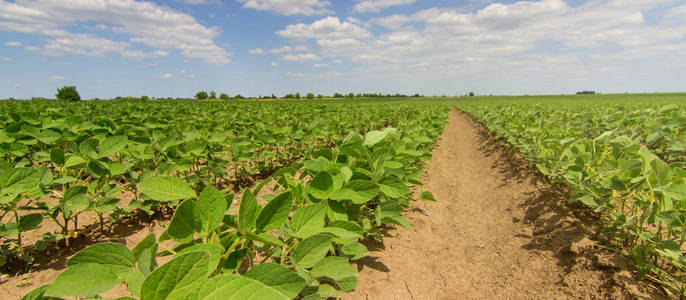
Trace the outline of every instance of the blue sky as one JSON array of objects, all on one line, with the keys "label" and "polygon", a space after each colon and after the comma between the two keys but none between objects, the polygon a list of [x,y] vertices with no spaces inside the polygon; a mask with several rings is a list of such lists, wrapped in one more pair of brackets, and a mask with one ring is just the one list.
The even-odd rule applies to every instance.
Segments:
[{"label": "blue sky", "polygon": [[457,1],[407,0],[184,0],[162,1],[108,0],[0,0],[0,98],[54,97],[56,87],[75,84],[84,98],[108,98],[117,96],[190,97],[200,89],[254,96],[297,92],[331,94],[341,92],[421,93],[427,95],[459,95],[471,91],[481,94],[557,94],[588,90],[604,92],[653,92],[686,91],[686,1],[682,0],[573,0],[507,1],[471,0]]}]

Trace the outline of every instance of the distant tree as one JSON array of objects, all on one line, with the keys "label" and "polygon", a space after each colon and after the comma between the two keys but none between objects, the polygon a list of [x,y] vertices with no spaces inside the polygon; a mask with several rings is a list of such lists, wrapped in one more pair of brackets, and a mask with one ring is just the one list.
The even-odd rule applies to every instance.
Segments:
[{"label": "distant tree", "polygon": [[353,99],[351,98],[355,98],[355,97],[354,93],[350,92],[352,93],[349,93],[347,97]]},{"label": "distant tree", "polygon": [[475,96],[474,92],[470,92],[469,95],[470,97],[474,97]]},{"label": "distant tree", "polygon": [[295,93],[295,99],[300,99],[301,97],[300,93]]},{"label": "distant tree", "polygon": [[236,99],[240,99],[238,100],[243,99],[245,98],[239,94],[238,94],[233,98]]},{"label": "distant tree", "polygon": [[196,93],[195,98],[199,100],[203,100],[208,98],[208,96],[207,92],[203,91],[199,91],[201,92]]},{"label": "distant tree", "polygon": [[312,93],[308,93],[306,96],[307,99],[312,100],[315,98],[314,94]]},{"label": "distant tree", "polygon": [[578,95],[594,95],[597,93],[594,91],[581,91],[576,93]]},{"label": "distant tree", "polygon": [[77,91],[75,86],[65,86],[57,89],[57,93],[56,96],[58,100],[75,101],[80,101],[81,99],[79,94]]},{"label": "distant tree", "polygon": [[150,99],[146,96],[144,95],[140,97],[140,100],[143,101],[147,101]]},{"label": "distant tree", "polygon": [[320,94],[316,97],[321,100],[321,98],[322,100],[324,96],[321,94]]},{"label": "distant tree", "polygon": [[215,91],[211,91],[209,95],[209,99],[216,99],[216,95]]},{"label": "distant tree", "polygon": [[230,98],[230,96],[229,95],[225,93],[221,93],[220,95],[220,99],[225,100],[229,100]]},{"label": "distant tree", "polygon": [[343,98],[344,96],[340,93],[334,93],[333,98]]}]

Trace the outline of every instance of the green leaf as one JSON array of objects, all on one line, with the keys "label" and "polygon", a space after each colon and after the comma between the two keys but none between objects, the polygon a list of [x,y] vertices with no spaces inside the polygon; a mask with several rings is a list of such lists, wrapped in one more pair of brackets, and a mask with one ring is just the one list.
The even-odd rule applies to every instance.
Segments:
[{"label": "green leaf", "polygon": [[21,296],[20,300],[53,300],[62,299],[60,298],[48,297],[44,296],[45,291],[46,291],[49,286],[50,285],[43,285],[33,290],[22,297]]},{"label": "green leaf", "polygon": [[318,234],[309,237],[300,242],[293,253],[291,259],[297,268],[303,269],[312,267],[325,257],[328,251],[332,241],[332,236],[325,234]]},{"label": "green leaf", "polygon": [[126,274],[126,279],[125,277],[127,290],[131,292],[134,296],[140,297],[141,288],[143,283],[145,279],[145,275],[140,271],[136,270]]},{"label": "green leaf", "polygon": [[357,179],[359,180],[352,180],[346,184],[344,188],[337,191],[332,194],[330,198],[334,200],[349,200],[356,204],[363,204],[369,201],[378,195],[379,191],[379,186],[375,183],[371,181]]},{"label": "green leaf", "polygon": [[63,196],[64,200],[64,204],[63,211],[70,215],[71,213],[75,212],[79,212],[84,210],[88,208],[90,202],[86,195],[88,188],[85,186],[71,186]]},{"label": "green leaf", "polygon": [[166,176],[164,177],[153,177],[139,184],[140,191],[155,200],[162,201],[171,201],[188,199],[197,197],[195,193],[188,183],[177,177]]},{"label": "green leaf", "polygon": [[353,290],[357,284],[357,272],[355,268],[347,262],[347,258],[331,256],[323,259],[316,264],[312,269],[312,275],[316,278],[328,278],[334,280],[342,291],[349,292]]},{"label": "green leaf", "polygon": [[111,173],[107,166],[101,162],[95,160],[91,160],[87,165],[89,171],[93,174],[98,176],[99,177],[106,177],[111,175]]},{"label": "green leaf", "polygon": [[122,244],[114,243],[100,243],[84,249],[80,251],[68,260],[66,264],[69,267],[75,266],[81,264],[93,263],[105,266],[111,269],[116,274],[119,276],[124,273],[132,271],[135,265],[135,259],[131,251]]},{"label": "green leaf", "polygon": [[195,230],[200,233],[206,235],[219,226],[227,209],[227,203],[222,193],[214,187],[210,186],[203,190],[198,199],[193,210],[193,217]]},{"label": "green leaf", "polygon": [[76,155],[73,155],[68,157],[64,165],[65,168],[79,168],[85,166],[85,165],[88,161],[85,159],[81,157]]},{"label": "green leaf", "polygon": [[400,180],[394,177],[388,176],[380,180],[379,184],[381,192],[387,196],[393,198],[401,198],[409,194],[410,192],[409,188]]},{"label": "green leaf", "polygon": [[50,158],[52,163],[58,166],[63,166],[65,162],[65,157],[64,152],[62,149],[58,148],[52,148],[50,152]]},{"label": "green leaf", "polygon": [[201,285],[196,299],[207,300],[281,300],[292,299],[259,281],[248,277],[231,274],[226,274],[217,276],[208,280]]},{"label": "green leaf", "polygon": [[93,296],[109,290],[121,282],[117,275],[107,266],[94,263],[85,263],[72,266],[59,275],[45,291],[46,296],[62,297],[77,296]]},{"label": "green leaf", "polygon": [[43,220],[43,214],[39,213],[32,213],[34,214],[30,214],[22,216],[20,218],[18,226],[19,231],[23,231],[22,232],[34,229],[36,229],[38,226]]},{"label": "green leaf", "polygon": [[330,173],[324,172],[320,172],[309,182],[307,183],[307,187],[309,194],[318,199],[327,199],[328,195],[332,193],[334,188],[333,182],[333,178]]},{"label": "green leaf", "polygon": [[256,227],[259,233],[279,228],[288,218],[292,204],[292,195],[290,191],[282,193],[273,199],[261,210],[256,222]]},{"label": "green leaf", "polygon": [[168,235],[180,243],[189,243],[193,238],[195,230],[194,223],[194,209],[195,203],[191,200],[185,200],[177,207],[168,226],[167,231]]},{"label": "green leaf", "polygon": [[425,191],[423,192],[422,192],[420,196],[420,200],[426,201],[437,202],[437,201],[431,192]]},{"label": "green leaf", "polygon": [[342,250],[343,254],[350,258],[350,260],[357,260],[367,256],[369,253],[368,249],[362,244],[358,242],[353,242],[343,245],[341,248],[341,252]]},{"label": "green leaf", "polygon": [[13,168],[1,173],[0,174],[0,191],[8,194],[15,195],[26,193],[36,188],[40,182],[40,173],[38,169],[24,168]]},{"label": "green leaf", "polygon": [[372,147],[380,142],[387,137],[389,133],[393,132],[397,129],[389,128],[388,129],[381,131],[371,131],[366,133],[364,140],[363,145],[368,147]]},{"label": "green leaf", "polygon": [[173,290],[183,288],[194,283],[207,279],[209,272],[209,261],[210,253],[206,251],[194,251],[189,253],[178,256],[154,271],[146,278],[141,287],[141,300],[164,300]]},{"label": "green leaf", "polygon": [[224,250],[222,246],[217,244],[198,244],[183,249],[175,254],[177,256],[196,251],[204,251],[209,253],[208,272],[212,273],[218,266],[222,256]]},{"label": "green leaf", "polygon": [[128,142],[128,138],[125,136],[112,136],[105,139],[100,143],[99,148],[99,157],[107,157],[112,156],[118,152],[125,148]]},{"label": "green leaf", "polygon": [[138,263],[138,268],[142,271],[144,275],[147,275],[155,269],[157,265],[156,262],[156,257],[158,246],[155,235],[154,233],[151,233],[138,243],[131,251],[135,261]]},{"label": "green leaf", "polygon": [[257,280],[279,292],[290,299],[296,298],[306,285],[306,281],[301,277],[287,268],[278,264],[264,263],[255,266],[248,271],[244,276]]},{"label": "green leaf", "polygon": [[246,233],[251,231],[255,228],[258,215],[259,215],[261,208],[257,201],[256,197],[252,193],[249,189],[245,189],[243,193],[239,207],[239,211],[238,216],[239,221],[238,223],[240,231]]},{"label": "green leaf", "polygon": [[653,160],[649,163],[654,172],[659,185],[660,186],[665,186],[669,184],[673,178],[674,174],[672,170],[668,164],[658,159]]},{"label": "green leaf", "polygon": [[306,238],[317,233],[324,227],[327,208],[324,204],[315,204],[302,207],[295,211],[291,220],[291,228],[293,231],[295,236],[302,238]]}]

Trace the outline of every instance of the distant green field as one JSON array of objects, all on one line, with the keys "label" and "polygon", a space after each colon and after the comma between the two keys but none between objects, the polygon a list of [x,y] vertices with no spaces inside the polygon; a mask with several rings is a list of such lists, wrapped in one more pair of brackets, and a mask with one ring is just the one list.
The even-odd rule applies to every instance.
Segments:
[{"label": "distant green field", "polygon": [[458,98],[460,101],[475,102],[495,104],[503,104],[507,103],[516,104],[552,104],[567,105],[590,104],[657,104],[686,103],[686,93],[658,93],[654,94],[613,94],[591,95],[553,95],[531,96],[487,96],[465,97]]}]

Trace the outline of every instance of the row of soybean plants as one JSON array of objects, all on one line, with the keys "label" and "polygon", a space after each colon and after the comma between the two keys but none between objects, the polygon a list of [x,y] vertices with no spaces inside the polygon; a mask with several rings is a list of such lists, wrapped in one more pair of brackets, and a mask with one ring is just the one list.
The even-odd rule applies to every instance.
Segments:
[{"label": "row of soybean plants", "polygon": [[685,287],[686,258],[684,254],[686,235],[686,106],[677,104],[659,105],[643,104],[611,105],[480,104],[468,102],[457,105],[460,109],[470,114],[487,127],[516,147],[543,173],[554,181],[570,185],[572,194],[569,202],[580,202],[600,213],[603,226],[601,232],[616,242],[623,253],[632,258],[641,274],[662,283],[673,292],[683,296]]},{"label": "row of soybean plants", "polygon": [[[411,115],[422,112],[418,105],[388,105],[302,104],[289,102],[236,104],[223,102],[206,103],[188,102],[122,102],[109,101],[72,103],[58,102],[0,102],[0,265],[17,258],[30,261],[52,241],[66,241],[80,229],[78,220],[81,213],[88,212],[98,215],[102,231],[106,220],[116,222],[121,216],[144,212],[151,214],[161,207],[175,207],[178,203],[162,203],[140,192],[136,186],[149,178],[157,176],[178,176],[198,191],[211,184],[221,188],[246,186],[257,175],[267,175],[318,147],[328,147],[348,132],[361,132],[406,123]],[[61,230],[55,233],[35,231],[45,222],[55,222]],[[26,246],[21,235],[29,230],[43,236]],[[123,194],[134,199],[128,203],[122,202]]]},{"label": "row of soybean plants", "polygon": [[[339,292],[349,292],[357,286],[357,269],[350,263],[368,255],[368,249],[359,241],[364,238],[383,238],[381,229],[387,225],[412,226],[399,214],[409,206],[412,197],[410,187],[419,184],[423,162],[430,159],[434,143],[444,129],[450,106],[436,105],[415,112],[402,127],[371,131],[363,135],[353,132],[338,140],[333,148],[321,148],[311,152],[301,160],[280,170],[251,189],[244,189],[237,205],[233,205],[234,196],[209,185],[199,193],[180,177],[154,177],[137,185],[142,193],[158,201],[180,201],[167,229],[161,236],[150,235],[131,249],[116,243],[96,244],[77,253],[66,262],[67,269],[50,284],[37,288],[21,299],[53,299],[61,297],[95,297],[123,283],[131,294],[123,299],[322,299],[340,296]],[[263,207],[255,196],[267,186],[275,186],[262,198]],[[173,256],[169,262],[158,267],[157,260],[161,256]],[[436,201],[428,191],[420,194],[422,200]],[[175,246],[164,247],[159,243],[173,239]]]}]

